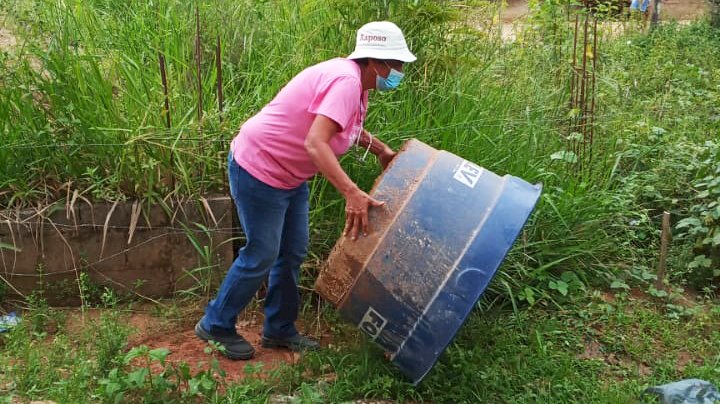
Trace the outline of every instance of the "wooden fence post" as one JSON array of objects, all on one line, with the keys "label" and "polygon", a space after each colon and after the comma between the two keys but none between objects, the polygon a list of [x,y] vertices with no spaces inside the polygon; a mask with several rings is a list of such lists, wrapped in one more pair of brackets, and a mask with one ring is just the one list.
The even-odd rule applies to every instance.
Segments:
[{"label": "wooden fence post", "polygon": [[661,241],[659,263],[656,282],[655,280],[655,287],[658,291],[664,289],[664,281],[666,270],[667,251],[669,247],[670,239],[670,213],[666,211],[663,213],[662,224]]}]

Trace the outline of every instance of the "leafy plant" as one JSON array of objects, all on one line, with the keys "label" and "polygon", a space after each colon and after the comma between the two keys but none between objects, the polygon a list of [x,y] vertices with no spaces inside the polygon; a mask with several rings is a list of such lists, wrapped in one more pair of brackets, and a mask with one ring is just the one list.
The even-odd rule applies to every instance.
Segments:
[{"label": "leafy plant", "polygon": [[697,286],[701,289],[716,290],[719,286],[712,281],[720,277],[720,163],[717,144],[710,140],[706,144],[708,151],[708,158],[703,161],[703,165],[700,171],[702,177],[692,182],[692,187],[697,192],[688,211],[688,216],[679,221],[675,226],[680,236],[690,240],[693,244],[694,257],[686,266]]},{"label": "leafy plant", "polygon": [[[113,368],[104,379],[100,380],[100,394],[111,402],[119,403],[128,400],[142,400],[146,402],[164,402],[197,397],[215,397],[219,390],[224,390],[226,386],[224,380],[225,373],[219,366],[217,359],[213,358],[209,367],[205,370],[192,374],[190,367],[187,363],[174,364],[166,361],[170,351],[165,348],[150,349],[145,346],[139,346],[130,350],[123,358],[123,368]],[[210,346],[206,348],[207,353],[216,348]],[[152,364],[158,364],[160,370],[155,370]],[[129,366],[138,362],[140,366]]]}]

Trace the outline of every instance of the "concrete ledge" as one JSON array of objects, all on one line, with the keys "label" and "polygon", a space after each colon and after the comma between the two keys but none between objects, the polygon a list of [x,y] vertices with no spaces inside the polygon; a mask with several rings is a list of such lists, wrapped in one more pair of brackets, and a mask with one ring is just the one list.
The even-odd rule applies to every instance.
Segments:
[{"label": "concrete ledge", "polygon": [[120,293],[135,293],[151,297],[166,297],[179,291],[199,286],[198,272],[220,279],[233,259],[234,208],[230,197],[214,197],[205,199],[170,203],[164,206],[138,202],[88,204],[79,200],[72,204],[62,201],[38,210],[0,211],[0,242],[15,249],[0,249],[0,272],[4,279],[0,281],[10,294],[28,294],[40,288],[51,304],[66,304],[79,300],[78,278],[84,271],[93,285],[107,286]]}]

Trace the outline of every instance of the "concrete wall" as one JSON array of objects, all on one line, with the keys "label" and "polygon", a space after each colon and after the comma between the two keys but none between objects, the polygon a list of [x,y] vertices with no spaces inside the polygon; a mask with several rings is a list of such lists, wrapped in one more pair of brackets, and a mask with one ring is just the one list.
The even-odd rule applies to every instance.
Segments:
[{"label": "concrete wall", "polygon": [[[233,257],[233,211],[234,207],[229,197],[207,198],[207,204],[199,200],[171,204],[164,209],[160,206],[130,202],[116,204],[113,210],[113,203],[88,204],[78,200],[71,206],[64,201],[40,210],[0,211],[0,242],[20,250],[0,249],[0,269],[7,292],[17,295],[14,290],[26,295],[34,290],[43,289],[45,297],[53,304],[66,304],[79,301],[77,278],[84,271],[93,285],[110,287],[120,293],[136,293],[153,297],[169,296],[178,291],[198,286],[198,281],[188,274],[195,269],[209,265],[190,240],[192,234],[201,249],[207,249],[211,267],[205,270],[217,279],[223,276]],[[208,231],[201,230],[195,223],[202,224]]]}]

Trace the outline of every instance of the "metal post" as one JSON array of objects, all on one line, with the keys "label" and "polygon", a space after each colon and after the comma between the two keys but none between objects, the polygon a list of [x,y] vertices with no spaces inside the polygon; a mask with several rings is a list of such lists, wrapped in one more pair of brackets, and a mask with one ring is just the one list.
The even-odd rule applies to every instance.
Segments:
[{"label": "metal post", "polygon": [[202,83],[201,72],[201,43],[200,28],[199,7],[196,7],[196,29],[195,46],[196,62],[197,78],[198,100],[198,116],[199,126],[201,127],[202,120],[203,114]]},{"label": "metal post", "polygon": [[222,70],[221,47],[220,37],[218,34],[217,38],[216,49],[216,59],[217,81],[217,93],[219,116],[220,122],[222,122],[223,104],[223,87]]},{"label": "metal post", "polygon": [[167,79],[165,63],[164,55],[160,52],[158,52],[159,60],[159,65],[164,93],[164,113],[166,117],[166,128],[169,129],[171,128],[171,120],[169,106],[169,95]]},{"label": "metal post", "polygon": [[[169,133],[171,126],[171,119],[169,105],[169,93],[164,55],[160,52],[158,52],[159,61],[159,65],[164,94],[164,109],[166,128]],[[175,158],[174,147],[170,151],[170,180],[173,191],[176,185],[174,171],[174,164]]]}]

